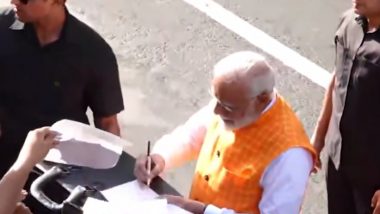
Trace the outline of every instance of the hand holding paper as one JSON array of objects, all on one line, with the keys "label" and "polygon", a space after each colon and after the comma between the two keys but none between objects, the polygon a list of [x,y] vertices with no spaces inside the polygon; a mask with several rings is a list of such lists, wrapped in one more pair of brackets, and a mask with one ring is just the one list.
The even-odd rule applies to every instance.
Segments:
[{"label": "hand holding paper", "polygon": [[79,122],[68,120],[61,120],[54,124],[50,129],[60,134],[59,138],[56,139],[61,143],[49,152],[45,160],[58,163],[82,166],[100,169],[104,169],[111,168],[115,166],[122,152],[122,148],[126,146],[132,145],[115,135]]}]

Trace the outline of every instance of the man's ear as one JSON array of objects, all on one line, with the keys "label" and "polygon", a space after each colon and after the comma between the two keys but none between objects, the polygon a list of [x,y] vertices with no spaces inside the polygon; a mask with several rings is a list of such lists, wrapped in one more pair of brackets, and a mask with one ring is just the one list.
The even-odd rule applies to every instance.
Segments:
[{"label": "man's ear", "polygon": [[271,99],[271,93],[265,92],[261,93],[261,94],[256,97],[258,98],[256,98],[259,103],[268,104],[269,104],[269,103]]},{"label": "man's ear", "polygon": [[255,109],[259,111],[263,111],[269,104],[271,100],[271,93],[264,92],[262,93],[255,98],[254,101]]}]

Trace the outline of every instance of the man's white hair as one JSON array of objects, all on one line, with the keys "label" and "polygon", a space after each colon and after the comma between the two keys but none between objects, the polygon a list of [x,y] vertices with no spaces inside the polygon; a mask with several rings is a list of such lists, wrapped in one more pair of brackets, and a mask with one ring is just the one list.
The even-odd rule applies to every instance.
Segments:
[{"label": "man's white hair", "polygon": [[227,77],[225,81],[232,81],[236,80],[241,81],[250,81],[248,82],[244,82],[250,85],[251,92],[251,96],[254,97],[264,93],[270,93],[274,91],[275,81],[274,72],[272,68],[268,63],[264,56],[254,52],[250,51],[239,51],[241,52],[236,52],[222,59],[214,66],[213,73],[213,78],[216,78],[224,76]]}]

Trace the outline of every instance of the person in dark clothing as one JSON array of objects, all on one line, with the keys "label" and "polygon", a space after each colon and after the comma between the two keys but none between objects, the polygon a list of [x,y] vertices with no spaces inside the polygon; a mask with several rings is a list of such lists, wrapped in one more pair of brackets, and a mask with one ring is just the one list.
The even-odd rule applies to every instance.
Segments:
[{"label": "person in dark clothing", "polygon": [[331,82],[326,92],[324,103],[312,140],[315,148],[319,153],[326,145],[329,158],[327,168],[327,176],[328,208],[329,214],[380,214],[380,208],[380,89],[380,0],[357,0],[353,2],[353,9],[344,13],[335,36],[336,56],[335,69],[333,73]]},{"label": "person in dark clothing", "polygon": [[12,0],[13,7],[0,9],[0,113],[4,116],[2,120],[2,135],[0,139],[0,177],[4,174],[15,160],[25,138],[29,131],[40,127],[49,126],[61,119],[69,119],[85,123],[89,123],[86,113],[88,108],[92,109],[95,126],[119,136],[120,131],[116,115],[124,109],[123,101],[116,58],[111,48],[101,36],[88,26],[70,14],[65,5],[66,0]]}]

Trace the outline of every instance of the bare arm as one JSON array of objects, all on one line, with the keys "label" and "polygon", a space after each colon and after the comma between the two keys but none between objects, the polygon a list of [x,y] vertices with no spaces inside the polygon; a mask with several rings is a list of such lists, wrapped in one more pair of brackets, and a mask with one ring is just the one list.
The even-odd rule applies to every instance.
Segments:
[{"label": "bare arm", "polygon": [[117,115],[111,115],[113,116],[103,117],[93,117],[95,118],[94,121],[96,127],[105,131],[109,132],[118,136],[120,136],[120,128],[118,122]]},{"label": "bare arm", "polygon": [[318,151],[316,152],[320,152],[324,146],[324,139],[327,132],[328,127],[332,112],[332,94],[335,84],[335,71],[332,76],[331,81],[326,91],[324,100],[320,115],[318,119],[316,127],[312,138],[312,142],[314,146]]},{"label": "bare arm", "polygon": [[21,150],[17,160],[10,169],[4,176],[0,181],[0,214],[9,214],[14,212],[16,208],[17,203],[21,201],[21,192],[24,185],[32,168],[45,157],[51,147],[52,148],[56,143],[54,140],[55,134],[46,127],[44,128],[38,129],[30,132],[27,137],[24,144],[23,148]]},{"label": "bare arm", "polygon": [[12,167],[4,176],[1,180],[0,183],[0,194],[1,198],[0,203],[0,214],[6,214],[13,213],[16,207],[16,204],[20,201],[21,197],[21,192],[28,178],[29,174],[32,169],[30,168],[24,167],[12,166]]}]

